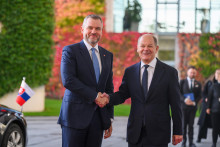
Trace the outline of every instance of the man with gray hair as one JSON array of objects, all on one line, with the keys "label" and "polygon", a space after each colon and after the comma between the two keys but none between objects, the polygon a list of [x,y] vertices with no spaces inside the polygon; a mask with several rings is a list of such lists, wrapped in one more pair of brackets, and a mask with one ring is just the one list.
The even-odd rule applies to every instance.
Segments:
[{"label": "man with gray hair", "polygon": [[[131,97],[131,108],[127,126],[127,137],[128,147],[168,147],[171,137],[171,118],[172,116],[173,128],[173,133],[172,140],[173,146],[181,142],[183,137],[182,134],[182,114],[180,102],[180,97],[181,97],[177,71],[176,69],[162,62],[155,57],[159,49],[156,37],[150,34],[144,34],[139,38],[137,47],[137,51],[139,55],[141,61],[127,68],[126,68],[121,85],[119,88],[119,91],[113,94],[109,94],[104,93],[101,97],[106,98],[107,96],[110,100],[109,105],[117,105],[123,103],[127,99]],[[170,107],[172,112],[170,116],[170,114]]]},{"label": "man with gray hair", "polygon": [[112,70],[113,54],[98,45],[98,43],[102,35],[103,24],[102,20],[99,16],[95,15],[88,15],[84,20],[81,30],[83,35],[83,39],[81,42],[69,45],[63,48],[61,64],[61,72],[62,82],[65,88],[66,88],[62,103],[61,109],[58,121],[62,128],[62,147],[101,147],[103,135],[103,132],[105,129],[104,138],[107,138],[111,136],[112,130],[111,120],[113,119],[113,106],[106,106],[102,108],[97,106],[101,103],[106,104],[109,100],[101,97],[99,92],[113,93],[113,82],[112,78],[113,74]]}]

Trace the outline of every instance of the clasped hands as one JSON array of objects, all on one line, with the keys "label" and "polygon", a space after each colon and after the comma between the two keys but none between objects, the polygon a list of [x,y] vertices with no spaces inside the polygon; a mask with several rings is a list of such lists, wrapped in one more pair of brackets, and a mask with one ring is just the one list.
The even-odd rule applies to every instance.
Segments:
[{"label": "clasped hands", "polygon": [[109,101],[110,98],[108,94],[99,92],[97,98],[95,99],[95,103],[101,108],[103,108],[107,103],[108,105]]}]

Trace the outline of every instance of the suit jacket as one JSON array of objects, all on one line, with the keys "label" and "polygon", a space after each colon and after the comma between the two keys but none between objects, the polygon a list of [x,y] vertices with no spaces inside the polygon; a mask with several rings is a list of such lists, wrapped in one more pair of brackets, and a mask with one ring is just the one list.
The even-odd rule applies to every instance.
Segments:
[{"label": "suit jacket", "polygon": [[178,135],[182,135],[182,115],[180,103],[180,91],[179,87],[177,71],[173,68],[163,63],[157,59],[157,62],[152,80],[147,95],[147,99],[144,98],[144,95],[140,81],[140,70],[141,62],[131,66],[126,69],[123,78],[119,91],[111,95],[110,96],[110,104],[116,105],[124,102],[127,98],[131,97],[131,108],[127,126],[127,141],[133,144],[137,143],[140,136],[142,127],[144,121],[146,125],[147,139],[152,145],[161,145],[170,143],[171,130],[171,126],[170,107],[171,105],[173,124],[173,134]]},{"label": "suit jacket", "polygon": [[[216,81],[212,80],[214,81],[209,81],[205,84],[202,94],[202,109],[199,117],[198,124],[199,125],[201,126],[199,127],[208,128],[212,128],[211,119],[210,115],[206,113],[207,105],[208,107],[207,103],[208,104],[205,99],[208,98],[208,92],[210,91],[212,84]],[[200,131],[200,134],[205,134],[200,136],[204,136],[205,139],[207,135],[207,131]]]},{"label": "suit jacket", "polygon": [[211,88],[208,95],[208,108],[210,108],[212,113],[214,112],[215,113],[220,113],[220,84],[218,83],[214,83]]},{"label": "suit jacket", "polygon": [[[70,127],[78,129],[83,129],[87,127],[90,123],[97,106],[94,101],[97,96],[97,92],[101,92],[112,93],[114,88],[113,87],[113,83],[112,78],[113,74],[112,70],[113,54],[103,48],[99,46],[99,51],[101,60],[102,68],[98,84],[97,84],[94,70],[92,61],[88,51],[83,41],[75,44],[66,46],[63,48],[61,64],[61,75],[63,84],[66,89],[64,95],[63,99],[60,113],[58,121],[59,124]],[[113,118],[113,107],[107,106],[100,110],[101,118],[103,126],[103,129],[108,129],[111,124],[110,118]]]},{"label": "suit jacket", "polygon": [[[201,95],[202,91],[201,90],[201,86],[200,82],[199,82],[195,80],[194,82],[194,86],[191,92],[191,89],[190,91],[188,80],[186,79],[184,79],[180,81],[180,88],[182,96],[181,95],[181,100],[183,108],[194,108],[196,109],[198,103],[202,96]],[[184,101],[185,99],[184,94],[188,94],[186,93],[193,93],[194,95],[196,105],[194,106],[190,106],[186,105]]]}]

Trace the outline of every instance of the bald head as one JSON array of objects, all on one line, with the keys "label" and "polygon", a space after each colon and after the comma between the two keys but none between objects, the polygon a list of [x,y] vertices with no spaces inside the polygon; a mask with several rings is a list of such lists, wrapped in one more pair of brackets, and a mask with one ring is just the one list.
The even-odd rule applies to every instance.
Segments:
[{"label": "bald head", "polygon": [[154,35],[150,34],[145,34],[141,36],[140,36],[138,40],[138,44],[137,45],[139,44],[141,39],[143,38],[152,37],[154,41],[156,47],[157,45],[157,39]]}]

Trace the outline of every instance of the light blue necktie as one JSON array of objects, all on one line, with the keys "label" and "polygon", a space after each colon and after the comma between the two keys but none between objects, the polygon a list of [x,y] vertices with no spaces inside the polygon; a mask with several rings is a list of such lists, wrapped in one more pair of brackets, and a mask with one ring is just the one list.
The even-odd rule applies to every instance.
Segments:
[{"label": "light blue necktie", "polygon": [[144,65],[145,68],[143,73],[142,80],[142,86],[145,98],[146,101],[148,90],[148,73],[147,68],[150,66],[148,65]]},{"label": "light blue necktie", "polygon": [[95,73],[96,77],[96,81],[98,84],[100,73],[100,69],[98,59],[95,53],[96,48],[95,50],[95,48],[90,49],[92,50],[92,59]]}]

